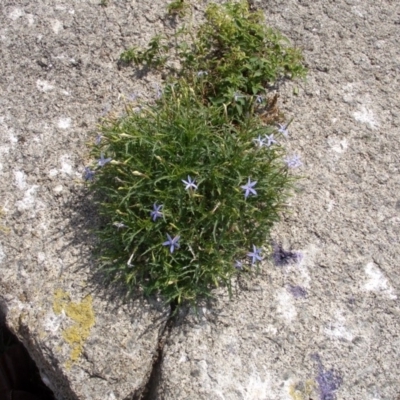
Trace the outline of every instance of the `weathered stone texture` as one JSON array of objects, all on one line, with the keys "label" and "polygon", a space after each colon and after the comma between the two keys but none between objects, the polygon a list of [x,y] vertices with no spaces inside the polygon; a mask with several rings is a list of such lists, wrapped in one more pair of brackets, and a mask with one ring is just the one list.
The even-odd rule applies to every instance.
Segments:
[{"label": "weathered stone texture", "polygon": [[[400,382],[398,378],[400,311],[398,300],[400,284],[399,266],[400,122],[400,74],[399,28],[400,4],[394,1],[304,1],[255,1],[265,12],[268,24],[279,29],[303,49],[310,71],[306,82],[287,85],[281,88],[281,99],[288,119],[295,117],[290,129],[289,152],[300,155],[304,165],[298,170],[305,177],[292,201],[292,214],[286,214],[274,233],[275,241],[284,243],[284,248],[304,252],[302,262],[286,266],[276,266],[271,262],[265,262],[262,276],[231,301],[221,296],[213,308],[205,308],[199,320],[193,316],[174,328],[165,348],[158,399],[260,400],[333,398],[351,400],[394,400],[400,395]],[[304,292],[292,289],[301,286],[308,294],[303,298]],[[325,384],[325,398],[319,391]],[[300,90],[297,96],[292,92],[296,86]]]},{"label": "weathered stone texture", "polygon": [[159,18],[165,13],[164,1],[111,1],[108,7],[101,7],[98,1],[44,1],[1,1],[0,9],[0,205],[5,213],[2,222],[10,231],[1,234],[0,294],[8,325],[22,340],[42,371],[45,380],[54,390],[59,399],[121,399],[138,392],[147,381],[167,314],[151,305],[135,301],[122,305],[117,293],[101,289],[101,284],[91,271],[94,265],[90,255],[93,238],[89,231],[93,212],[85,196],[82,173],[88,160],[86,144],[100,117],[113,109],[122,109],[122,100],[134,92],[143,96],[154,96],[156,79],[149,77],[138,81],[131,68],[118,69],[117,61],[121,52],[131,44],[145,44],[162,24]]}]

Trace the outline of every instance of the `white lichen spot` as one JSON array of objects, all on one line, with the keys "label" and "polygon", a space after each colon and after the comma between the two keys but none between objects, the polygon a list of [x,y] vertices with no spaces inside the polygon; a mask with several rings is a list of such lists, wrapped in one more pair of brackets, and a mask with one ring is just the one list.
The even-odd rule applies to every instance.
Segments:
[{"label": "white lichen spot", "polygon": [[26,14],[26,17],[28,21],[28,23],[31,27],[34,23],[34,16],[31,14]]},{"label": "white lichen spot", "polygon": [[25,15],[25,13],[22,9],[16,8],[8,14],[9,18],[13,20],[14,21],[21,17],[21,16]]},{"label": "white lichen spot", "polygon": [[353,113],[354,118],[359,122],[367,124],[371,129],[376,129],[379,125],[379,124],[375,118],[374,114],[373,114],[372,110],[367,109],[365,106],[361,106],[360,110]]},{"label": "white lichen spot", "polygon": [[297,316],[297,312],[294,303],[293,296],[286,290],[283,288],[278,291],[276,295],[277,307],[277,312],[278,316],[282,319],[288,324],[294,320]]},{"label": "white lichen spot", "polygon": [[346,327],[346,320],[342,313],[337,311],[335,315],[334,321],[330,323],[328,327],[324,330],[326,334],[332,338],[341,339],[348,340],[346,341],[351,341],[354,337],[354,336]]},{"label": "white lichen spot", "polygon": [[51,24],[53,32],[56,34],[60,33],[59,32],[63,27],[63,26],[62,22],[58,20],[53,20]]},{"label": "white lichen spot", "polygon": [[186,363],[188,360],[188,356],[185,354],[181,354],[181,355],[178,361],[179,365],[181,363]]},{"label": "white lichen spot", "polygon": [[278,329],[273,325],[271,324],[269,324],[263,327],[263,333],[265,333],[271,335],[276,335],[278,333]]},{"label": "white lichen spot", "polygon": [[42,263],[46,260],[46,257],[45,253],[42,252],[38,252],[37,255],[37,260],[39,261],[37,262],[41,264]]},{"label": "white lichen spot", "polygon": [[26,188],[26,176],[24,172],[22,171],[14,171],[15,185],[16,185],[18,189],[23,190]]},{"label": "white lichen spot", "polygon": [[345,152],[346,151],[348,147],[348,143],[346,139],[340,140],[341,141],[335,140],[329,140],[328,138],[328,142],[331,147],[332,150],[340,154]]},{"label": "white lichen spot", "polygon": [[10,133],[9,136],[9,140],[11,144],[16,144],[18,141],[18,139],[14,134]]},{"label": "white lichen spot", "polygon": [[0,244],[0,264],[2,263],[5,258],[5,254]]},{"label": "white lichen spot", "polygon": [[57,333],[60,329],[62,321],[67,318],[66,317],[65,313],[62,309],[62,312],[58,315],[51,311],[47,314],[43,323],[43,327],[45,331],[53,334]]},{"label": "white lichen spot", "polygon": [[66,129],[70,127],[72,122],[71,118],[66,117],[68,118],[60,118],[58,122],[58,127],[61,129]]},{"label": "white lichen spot", "polygon": [[25,191],[24,198],[21,200],[16,202],[17,209],[20,211],[24,211],[33,208],[33,207],[35,203],[35,193],[36,189],[40,186],[36,185],[34,185]]},{"label": "white lichen spot", "polygon": [[54,168],[50,170],[48,174],[50,177],[56,177],[54,176],[58,175],[58,170]]},{"label": "white lichen spot", "polygon": [[38,79],[36,82],[36,86],[38,90],[45,93],[50,91],[54,89],[54,86],[52,85],[48,82],[44,80]]},{"label": "white lichen spot", "polygon": [[57,186],[53,188],[53,191],[56,193],[61,193],[63,190],[63,186],[61,185],[57,185]]},{"label": "white lichen spot", "polygon": [[244,400],[253,400],[266,399],[271,398],[272,392],[272,388],[271,381],[269,376],[265,376],[265,380],[261,378],[258,372],[254,371],[250,376],[248,380],[247,386],[244,395]]},{"label": "white lichen spot", "polygon": [[60,157],[61,168],[61,172],[66,175],[72,175],[73,171],[73,169],[69,162],[70,160],[70,159],[69,155],[64,155]]},{"label": "white lichen spot", "polygon": [[329,191],[326,191],[326,195],[327,201],[326,206],[327,212],[331,212],[336,204],[336,203],[335,199],[332,199]]},{"label": "white lichen spot", "polygon": [[387,279],[382,272],[372,261],[365,266],[364,271],[368,278],[366,282],[363,286],[363,290],[367,291],[371,291],[383,294],[390,299],[397,299],[397,297],[394,293],[393,288],[389,284]]}]

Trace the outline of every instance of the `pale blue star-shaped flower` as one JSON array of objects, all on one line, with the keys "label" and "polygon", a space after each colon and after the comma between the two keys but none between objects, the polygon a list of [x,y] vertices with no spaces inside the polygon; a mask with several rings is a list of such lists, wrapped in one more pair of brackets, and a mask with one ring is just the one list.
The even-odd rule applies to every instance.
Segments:
[{"label": "pale blue star-shaped flower", "polygon": [[253,143],[254,141],[258,147],[262,147],[265,144],[264,139],[262,139],[260,135],[255,139],[253,139]]},{"label": "pale blue star-shaped flower", "polygon": [[298,155],[294,155],[290,157],[286,157],[284,160],[289,168],[296,168],[301,166],[302,164],[302,163],[299,156]]},{"label": "pale blue star-shaped flower", "polygon": [[111,158],[106,158],[105,160],[104,155],[105,154],[101,153],[101,156],[99,160],[98,159],[98,164],[101,168],[102,167],[108,163],[113,159]]},{"label": "pale blue star-shaped flower", "polygon": [[198,70],[197,76],[200,77],[208,75],[208,73],[209,72],[205,71],[200,70],[199,72]]},{"label": "pale blue star-shaped flower", "polygon": [[252,188],[256,185],[257,181],[255,181],[251,182],[250,178],[248,178],[248,181],[246,185],[241,186],[242,189],[245,190],[245,199],[247,199],[247,198],[250,194],[257,195],[257,193],[255,189]]},{"label": "pale blue star-shaped flower", "polygon": [[185,188],[186,190],[190,189],[194,188],[192,189],[197,189],[197,185],[195,184],[195,180],[192,180],[190,176],[188,174],[187,181],[183,180],[181,181],[186,185]]},{"label": "pale blue star-shaped flower", "polygon": [[262,256],[260,255],[261,249],[262,248],[257,248],[254,244],[253,247],[253,251],[248,253],[247,254],[248,257],[252,258],[252,264],[253,264],[258,261],[260,261],[262,260]]},{"label": "pale blue star-shaped flower", "polygon": [[100,144],[102,140],[102,136],[99,134],[98,134],[95,140],[95,144],[97,145],[101,145]]},{"label": "pale blue star-shaped flower", "polygon": [[168,240],[163,243],[163,246],[170,246],[170,253],[173,253],[175,249],[175,248],[179,248],[179,244],[178,242],[180,238],[180,236],[175,236],[173,239],[168,233],[167,236]]},{"label": "pale blue star-shaped flower", "polygon": [[156,221],[157,218],[162,217],[162,212],[160,211],[163,206],[164,205],[157,205],[155,202],[153,205],[153,211],[151,211],[151,219],[152,217],[153,221]]},{"label": "pale blue star-shaped flower", "polygon": [[95,172],[91,170],[90,169],[89,167],[85,167],[84,176],[83,176],[86,181],[92,181],[94,178]]},{"label": "pale blue star-shaped flower", "polygon": [[289,124],[286,125],[278,124],[279,125],[278,132],[279,132],[286,138],[288,138],[289,134],[288,127]]},{"label": "pale blue star-shaped flower", "polygon": [[265,135],[264,144],[268,147],[269,147],[273,144],[275,144],[278,142],[274,139],[274,135],[272,134],[270,135]]},{"label": "pale blue star-shaped flower", "polygon": [[241,269],[243,268],[243,263],[237,260],[236,259],[234,266],[236,267],[234,268]]}]

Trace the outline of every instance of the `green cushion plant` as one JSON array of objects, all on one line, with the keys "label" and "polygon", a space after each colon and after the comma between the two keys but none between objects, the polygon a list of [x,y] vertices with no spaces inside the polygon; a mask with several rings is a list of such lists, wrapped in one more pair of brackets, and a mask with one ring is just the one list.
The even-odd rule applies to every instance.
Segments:
[{"label": "green cushion plant", "polygon": [[[140,290],[144,295],[161,294],[165,301],[175,305],[188,301],[195,305],[199,298],[209,297],[213,288],[223,284],[231,291],[232,276],[256,270],[264,254],[261,247],[266,244],[272,224],[277,221],[296,178],[289,174],[288,167],[300,165],[298,159],[284,159],[285,152],[282,145],[288,126],[265,125],[259,113],[269,104],[265,96],[267,85],[286,76],[303,75],[305,71],[299,51],[278,45],[283,37],[261,26],[261,14],[250,12],[244,1],[223,6],[210,5],[207,11],[207,20],[199,29],[190,46],[186,43],[179,46],[181,69],[174,74],[165,86],[161,97],[152,104],[133,104],[123,117],[105,120],[92,151],[97,166],[86,168],[85,175],[103,218],[104,225],[97,233],[99,239],[98,264],[111,281],[122,281],[131,291]],[[158,54],[152,41],[151,57],[147,51],[132,50],[132,61],[160,67],[166,58],[164,45]],[[275,43],[266,53],[266,34]],[[157,47],[162,42],[157,35]],[[224,51],[222,59],[218,46]],[[220,26],[221,36],[216,33]]]}]

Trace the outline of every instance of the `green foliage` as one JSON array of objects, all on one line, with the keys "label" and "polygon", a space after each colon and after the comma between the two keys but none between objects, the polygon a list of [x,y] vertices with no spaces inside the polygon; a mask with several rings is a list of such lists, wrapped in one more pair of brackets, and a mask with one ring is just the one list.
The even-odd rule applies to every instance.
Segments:
[{"label": "green foliage", "polygon": [[176,0],[172,2],[167,6],[167,8],[168,14],[173,15],[177,15],[180,17],[184,17],[186,12],[189,7],[189,4],[184,0]]},{"label": "green foliage", "polygon": [[146,50],[140,50],[136,48],[132,48],[127,50],[122,53],[120,57],[120,61],[127,63],[133,62],[137,65],[143,65],[147,67],[152,67],[157,68],[163,66],[167,60],[167,56],[165,54],[169,47],[161,43],[162,39],[162,35],[157,35],[151,39]]},{"label": "green foliage", "polygon": [[[208,295],[211,288],[224,282],[229,288],[231,276],[235,273],[234,260],[243,260],[254,245],[261,246],[284,203],[291,180],[282,161],[283,149],[279,146],[257,147],[254,142],[255,136],[273,133],[274,128],[260,126],[252,117],[232,126],[218,107],[205,106],[190,89],[176,93],[170,87],[170,93],[155,105],[143,108],[140,113],[131,112],[123,119],[110,121],[102,126],[102,143],[93,149],[93,156],[97,158],[104,153],[113,160],[97,170],[91,187],[98,195],[100,210],[107,223],[98,233],[101,245],[101,265],[113,279],[121,279],[131,288],[139,286],[146,295],[161,292],[168,301],[193,300]],[[171,253],[168,246],[163,246],[168,234],[172,237],[179,235],[180,248]],[[256,183],[257,196],[245,197],[243,187],[249,178]],[[154,204],[162,205],[162,217],[152,220],[151,213]],[[199,188],[186,190],[183,181],[190,176]]]},{"label": "green foliage", "polygon": [[[196,89],[197,94],[201,96],[204,102],[219,105],[226,104],[229,114],[238,118],[249,112],[254,112],[254,95],[265,96],[269,86],[281,80],[306,77],[306,70],[300,50],[290,46],[288,39],[277,31],[266,26],[262,12],[250,11],[247,1],[229,2],[222,5],[211,3],[206,10],[206,20],[194,35],[193,30],[181,29],[176,33],[178,61],[181,67],[177,75]],[[168,46],[160,44],[163,38],[156,36],[149,44],[148,50],[142,51],[136,49],[128,50],[121,55],[121,59],[128,62],[133,60],[137,64],[161,66],[168,58]],[[201,84],[199,84],[199,72],[201,75]],[[158,58],[153,55],[157,52]],[[182,4],[177,1],[173,3]]]},{"label": "green foliage", "polygon": [[[286,77],[305,76],[300,52],[288,46],[285,39],[277,32],[264,26],[262,14],[249,11],[246,1],[219,6],[212,4],[207,8],[206,21],[195,35],[183,28],[176,37],[191,37],[178,43],[176,48],[181,67],[168,81],[161,97],[152,104],[136,104],[136,108],[128,107],[125,117],[106,120],[101,124],[101,135],[92,149],[92,156],[98,160],[94,169],[86,168],[85,176],[93,193],[104,223],[97,233],[99,240],[98,254],[99,265],[111,281],[122,281],[130,291],[140,290],[144,295],[161,294],[166,302],[177,304],[187,301],[195,304],[199,298],[210,296],[212,288],[224,284],[231,292],[231,279],[235,274],[256,271],[262,245],[266,244],[272,224],[277,221],[296,178],[288,173],[288,166],[299,166],[299,159],[284,162],[283,134],[288,125],[279,128],[265,123],[264,113],[270,113],[269,122],[277,122],[279,117],[274,100],[267,100],[268,85]],[[161,36],[155,36],[146,50],[130,49],[121,55],[122,61],[160,68],[166,63],[168,47]]]}]

